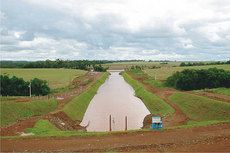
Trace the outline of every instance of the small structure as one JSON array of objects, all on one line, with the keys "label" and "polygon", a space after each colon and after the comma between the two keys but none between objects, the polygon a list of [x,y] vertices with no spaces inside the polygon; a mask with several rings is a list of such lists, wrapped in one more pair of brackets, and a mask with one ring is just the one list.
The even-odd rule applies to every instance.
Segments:
[{"label": "small structure", "polygon": [[163,128],[163,125],[162,120],[160,116],[152,116],[152,129],[159,129]]}]

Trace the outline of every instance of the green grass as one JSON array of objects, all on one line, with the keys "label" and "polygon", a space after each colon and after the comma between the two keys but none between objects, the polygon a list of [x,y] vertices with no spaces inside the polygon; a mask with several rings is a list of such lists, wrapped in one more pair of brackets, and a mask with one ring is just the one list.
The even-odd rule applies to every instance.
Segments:
[{"label": "green grass", "polygon": [[214,67],[226,70],[229,70],[230,72],[230,65],[208,65],[206,66],[195,66],[179,67],[163,67],[156,69],[145,69],[144,72],[153,77],[157,76],[156,77],[156,79],[161,81],[164,80],[165,80],[174,73],[178,71],[181,71],[185,69],[203,69],[214,68]]},{"label": "green grass", "polygon": [[47,120],[41,120],[37,121],[33,128],[30,128],[26,129],[27,134],[28,133],[32,133],[36,135],[46,134],[52,132],[50,133],[55,132],[60,131],[60,130]]},{"label": "green grass", "polygon": [[[39,120],[34,126],[33,128],[29,128],[24,131],[27,133],[31,133],[35,134],[29,137],[62,137],[79,136],[100,136],[107,135],[115,133],[122,133],[117,131],[113,132],[95,132],[77,131],[62,131],[57,128],[51,123],[47,120]],[[19,137],[14,137],[17,138]],[[7,138],[6,136],[5,138]]]},{"label": "green grass", "polygon": [[215,89],[210,89],[198,90],[194,92],[198,92],[202,91],[215,93],[225,95],[230,96],[230,88],[213,88]]},{"label": "green grass", "polygon": [[168,114],[170,114],[174,113],[175,110],[169,105],[161,99],[152,93],[146,90],[142,84],[135,80],[130,77],[127,73],[123,73],[123,76],[126,81],[127,82],[132,86],[135,91],[136,96],[140,98],[144,103],[150,112],[152,114],[164,116]]},{"label": "green grass", "polygon": [[[219,121],[230,120],[230,104],[228,103],[223,102],[215,100],[200,96],[188,94],[189,93],[176,93],[169,97],[170,100],[180,107],[180,109],[191,119],[189,120],[198,122],[202,121]],[[191,122],[189,123],[193,123],[195,122]]]},{"label": "green grass", "polygon": [[94,96],[97,92],[98,88],[104,83],[108,76],[108,75],[107,71],[106,73],[102,74],[101,78],[98,80],[89,88],[78,96],[73,99],[67,104],[65,106],[63,109],[64,112],[73,120],[77,120],[81,121],[83,118],[85,112],[90,102]]},{"label": "green grass", "polygon": [[15,76],[20,77],[27,81],[28,81],[36,77],[37,78],[42,79],[48,81],[49,86],[53,89],[59,88],[63,88],[68,86],[72,80],[76,77],[84,75],[87,71],[72,69],[59,69],[49,68],[51,69],[45,68],[36,68],[32,69],[12,68],[0,68],[1,74],[7,74],[10,76]]},{"label": "green grass", "polygon": [[45,100],[34,100],[30,102],[16,102],[14,101],[14,97],[9,98],[5,98],[1,97],[0,106],[1,109],[0,114],[1,122],[1,126],[6,126],[11,124],[17,121],[18,120],[34,116],[37,116],[42,115],[54,110],[57,106],[57,102],[55,99]]}]

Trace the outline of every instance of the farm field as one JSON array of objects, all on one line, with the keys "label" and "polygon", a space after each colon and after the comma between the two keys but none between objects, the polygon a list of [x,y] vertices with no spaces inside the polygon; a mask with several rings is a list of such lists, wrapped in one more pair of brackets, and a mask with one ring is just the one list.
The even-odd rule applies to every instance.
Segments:
[{"label": "farm field", "polygon": [[185,69],[205,69],[217,67],[216,68],[227,70],[230,71],[230,65],[208,65],[206,66],[194,66],[178,67],[163,67],[155,69],[145,69],[144,72],[153,77],[157,76],[156,77],[156,79],[161,81],[165,80],[174,73],[178,71],[181,71]]},{"label": "farm field", "polygon": [[27,81],[32,80],[30,79],[37,78],[42,79],[47,81],[51,89],[62,88],[63,88],[69,85],[72,81],[76,77],[84,75],[87,71],[82,70],[70,69],[62,69],[44,68],[25,69],[19,68],[0,68],[1,74],[7,74],[10,76],[15,76],[20,77]]},{"label": "farm field", "polygon": [[144,62],[117,62],[105,64],[103,64],[103,66],[108,67],[113,70],[116,69],[114,70],[119,70],[127,68],[130,68],[132,66],[137,66],[135,65],[140,66],[148,67],[157,66],[180,66],[178,65],[182,62],[166,62],[169,64],[163,64],[163,62],[146,62],[142,61]]}]

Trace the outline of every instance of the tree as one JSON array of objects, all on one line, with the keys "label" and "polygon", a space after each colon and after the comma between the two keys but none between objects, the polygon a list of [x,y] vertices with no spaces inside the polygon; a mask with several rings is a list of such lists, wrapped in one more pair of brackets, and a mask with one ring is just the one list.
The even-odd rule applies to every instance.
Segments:
[{"label": "tree", "polygon": [[37,96],[42,95],[46,95],[50,93],[50,89],[47,84],[47,81],[36,78],[35,77],[32,81],[31,79],[31,87],[32,95],[36,95]]},{"label": "tree", "polygon": [[[28,96],[29,94],[29,86],[30,82],[26,81],[25,81],[21,78],[19,78],[15,76],[11,77],[11,78],[7,75],[2,75],[0,76],[1,82],[1,86],[0,91],[2,96]],[[42,80],[35,78],[32,80],[31,81],[32,95],[46,95],[50,93],[50,89],[48,86],[46,81],[44,80]]]},{"label": "tree", "polygon": [[198,70],[186,69],[180,72],[177,72],[171,76],[167,78],[166,83],[167,85],[175,88],[181,90],[191,90],[209,88],[226,87],[230,87],[230,71],[226,71],[222,69],[212,68],[208,69],[204,69]]}]

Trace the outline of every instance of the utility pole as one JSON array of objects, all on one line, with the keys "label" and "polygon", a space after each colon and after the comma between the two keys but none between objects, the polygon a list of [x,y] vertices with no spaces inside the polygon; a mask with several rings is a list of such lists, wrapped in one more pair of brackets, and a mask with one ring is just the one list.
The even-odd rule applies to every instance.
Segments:
[{"label": "utility pole", "polygon": [[31,98],[31,83],[30,81],[29,88],[29,92]]}]

